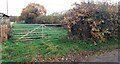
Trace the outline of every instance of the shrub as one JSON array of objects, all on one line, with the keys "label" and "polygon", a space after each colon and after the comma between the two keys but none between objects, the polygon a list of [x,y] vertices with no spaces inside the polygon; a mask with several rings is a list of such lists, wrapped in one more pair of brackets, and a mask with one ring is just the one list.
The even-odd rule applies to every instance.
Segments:
[{"label": "shrub", "polygon": [[64,15],[64,24],[65,26],[68,31],[68,35],[70,39],[81,39],[85,40],[92,39],[96,45],[97,40],[98,41],[100,41],[101,42],[106,41],[106,40],[111,38],[112,37],[117,37],[118,33],[118,13],[117,9],[118,11],[117,5],[110,5],[107,3],[100,3],[96,4],[92,3],[83,3],[79,4],[75,3],[74,5],[76,6],[74,8],[67,11]]}]

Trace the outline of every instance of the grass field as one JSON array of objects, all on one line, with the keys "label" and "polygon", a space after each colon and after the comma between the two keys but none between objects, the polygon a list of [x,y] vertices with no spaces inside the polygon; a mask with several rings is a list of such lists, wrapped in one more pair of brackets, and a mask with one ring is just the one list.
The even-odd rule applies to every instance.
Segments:
[{"label": "grass field", "polygon": [[[44,28],[44,34],[45,34],[49,35],[47,36],[48,38],[39,39],[27,42],[28,41],[23,42],[12,40],[15,38],[19,38],[20,37],[19,35],[15,35],[13,36],[14,38],[5,42],[3,44],[3,58],[2,56],[3,62],[19,62],[34,61],[36,59],[38,59],[38,56],[41,55],[42,60],[46,61],[50,61],[53,58],[57,58],[65,56],[72,53],[77,53],[83,51],[92,51],[100,49],[114,49],[118,47],[118,40],[112,39],[109,41],[105,43],[99,43],[95,46],[92,42],[93,41],[86,41],[78,40],[80,41],[75,40],[71,40],[67,39],[67,33],[63,28],[57,27],[49,27],[51,26]],[[22,25],[22,26],[18,24],[16,24],[15,23],[13,31],[14,35],[16,33],[28,32],[25,30],[26,31],[20,30],[22,31],[18,30],[14,30],[15,29],[33,29],[38,26],[36,25],[29,26],[31,25],[29,25],[25,26],[27,25]],[[41,34],[41,29],[40,29],[35,32],[40,32]],[[34,37],[33,35],[32,37]]]}]

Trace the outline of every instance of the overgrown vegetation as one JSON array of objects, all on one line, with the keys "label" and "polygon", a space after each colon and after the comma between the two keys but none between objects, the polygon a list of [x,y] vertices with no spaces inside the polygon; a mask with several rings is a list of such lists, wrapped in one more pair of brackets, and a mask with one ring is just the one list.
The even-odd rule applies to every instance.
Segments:
[{"label": "overgrown vegetation", "polygon": [[83,39],[85,40],[92,39],[96,45],[96,42],[100,41],[101,42],[105,42],[106,40],[110,40],[110,38],[114,37],[118,37],[118,21],[119,23],[118,16],[118,6],[116,5],[110,5],[110,4],[106,2],[104,3],[100,3],[96,4],[88,2],[89,3],[83,3],[79,4],[75,3],[74,5],[76,6],[72,9],[71,9],[65,13],[64,21],[63,23],[65,24],[65,28],[69,31],[68,32],[70,39]]}]

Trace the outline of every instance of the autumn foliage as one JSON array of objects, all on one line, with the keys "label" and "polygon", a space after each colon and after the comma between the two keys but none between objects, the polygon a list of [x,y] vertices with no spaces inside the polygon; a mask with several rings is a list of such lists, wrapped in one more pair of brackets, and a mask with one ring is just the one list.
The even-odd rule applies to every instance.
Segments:
[{"label": "autumn foliage", "polygon": [[34,17],[35,18],[39,16],[43,16],[46,15],[47,12],[45,8],[43,8],[45,7],[41,5],[36,3],[32,3],[28,4],[26,8],[23,9],[21,14],[20,19],[25,20],[26,23],[34,23],[33,19],[34,21]]},{"label": "autumn foliage", "polygon": [[118,33],[118,21],[119,23],[118,16],[118,6],[116,5],[114,5],[106,3],[100,3],[96,4],[92,3],[83,3],[79,4],[75,3],[73,9],[68,10],[64,15],[64,19],[63,24],[64,22],[64,26],[68,31],[68,35],[70,39],[76,39],[87,40],[91,39],[90,40],[92,39],[94,41],[95,45],[97,41],[102,42],[106,42],[104,41],[108,40],[113,37],[117,37]]}]

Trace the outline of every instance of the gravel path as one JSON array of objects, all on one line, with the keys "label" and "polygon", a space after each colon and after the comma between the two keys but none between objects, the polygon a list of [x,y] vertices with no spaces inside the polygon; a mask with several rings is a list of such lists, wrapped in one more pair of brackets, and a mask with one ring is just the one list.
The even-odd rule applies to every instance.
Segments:
[{"label": "gravel path", "polygon": [[118,49],[110,52],[105,53],[102,55],[98,56],[94,56],[90,57],[88,61],[91,62],[120,62],[120,59],[117,58],[120,57],[120,54],[117,52],[120,52],[120,48],[118,51]]},{"label": "gravel path", "polygon": [[[114,50],[110,52],[111,51],[102,50],[98,52],[88,51],[80,53],[75,54],[71,54],[66,57],[60,58],[58,58],[50,61],[57,62],[119,62],[120,64],[120,58],[118,61],[118,57],[120,57],[120,54],[117,52],[120,52],[120,49],[115,49],[117,50]],[[42,60],[39,56],[37,60],[38,61],[42,62]],[[39,59],[40,59],[40,60],[39,61]]]}]

